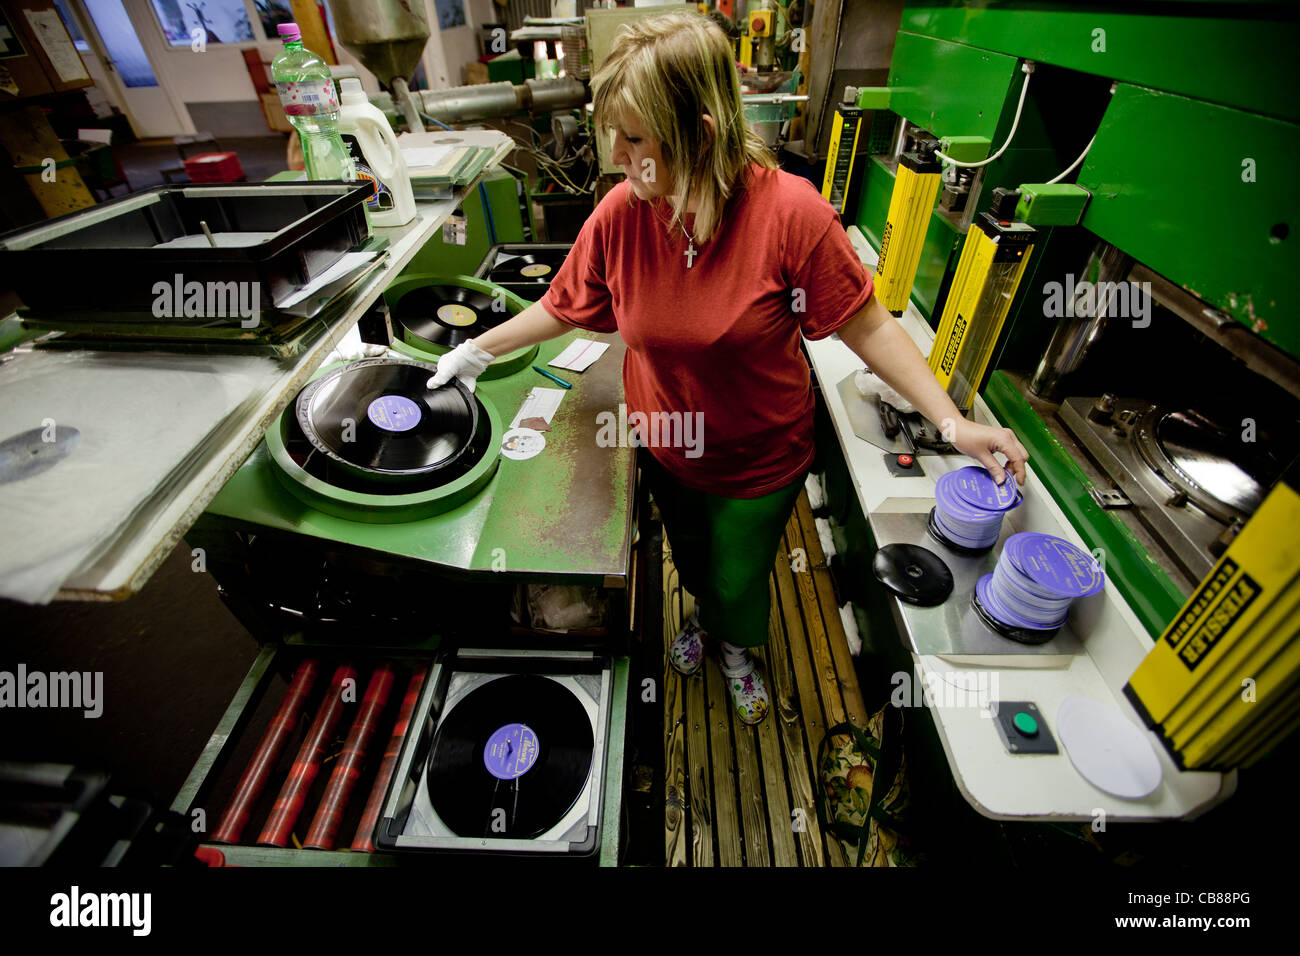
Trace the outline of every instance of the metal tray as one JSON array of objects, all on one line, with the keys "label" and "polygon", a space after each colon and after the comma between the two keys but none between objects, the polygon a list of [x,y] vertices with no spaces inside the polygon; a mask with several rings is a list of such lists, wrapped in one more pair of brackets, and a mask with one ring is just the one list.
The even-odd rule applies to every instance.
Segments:
[{"label": "metal tray", "polygon": [[[370,184],[343,182],[305,182],[161,186],[0,236],[0,263],[29,312],[46,318],[64,312],[157,316],[158,284],[198,283],[257,283],[259,303],[265,310],[327,269],[345,253],[365,243],[370,233],[363,206]],[[213,247],[204,232],[204,223],[219,244]],[[186,324],[184,317],[170,320]]]}]

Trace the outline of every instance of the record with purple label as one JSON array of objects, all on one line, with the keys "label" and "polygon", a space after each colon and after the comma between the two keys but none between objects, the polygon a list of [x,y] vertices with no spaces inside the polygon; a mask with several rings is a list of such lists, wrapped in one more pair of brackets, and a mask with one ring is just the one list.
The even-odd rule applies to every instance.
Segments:
[{"label": "record with purple label", "polygon": [[452,465],[467,449],[478,425],[478,404],[458,380],[432,391],[426,385],[437,366],[408,360],[376,358],[357,361],[332,369],[311,382],[295,399],[295,416],[302,433],[316,450],[359,475],[390,479],[424,477]]},{"label": "record with purple label", "polygon": [[515,674],[494,679],[469,693],[451,709],[439,726],[431,748],[425,780],[431,804],[444,824],[459,836],[492,839],[530,839],[543,834],[561,820],[583,791],[592,767],[594,739],[587,712],[572,692],[548,676]]}]

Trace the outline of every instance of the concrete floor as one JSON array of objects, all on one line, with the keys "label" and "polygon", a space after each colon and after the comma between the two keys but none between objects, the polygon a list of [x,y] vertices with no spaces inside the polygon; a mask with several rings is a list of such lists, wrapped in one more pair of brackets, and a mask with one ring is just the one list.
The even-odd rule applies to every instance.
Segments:
[{"label": "concrete floor", "polygon": [[[186,155],[191,157],[204,152],[235,152],[248,182],[260,182],[287,168],[286,153],[288,134],[277,133],[263,136],[219,139],[215,145],[186,146]],[[169,144],[156,144],[153,140],[114,147],[114,152],[130,184],[132,192],[164,184],[161,169],[182,166],[182,160],[176,147]],[[127,193],[123,186],[114,189],[114,195],[119,198]]]}]

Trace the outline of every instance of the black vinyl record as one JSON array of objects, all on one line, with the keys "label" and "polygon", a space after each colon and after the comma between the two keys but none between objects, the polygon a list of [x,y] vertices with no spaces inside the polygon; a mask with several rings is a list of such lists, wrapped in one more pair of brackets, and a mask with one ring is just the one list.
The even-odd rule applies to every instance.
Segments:
[{"label": "black vinyl record", "polygon": [[431,392],[426,383],[437,367],[431,364],[389,359],[366,359],[338,368],[311,383],[297,396],[296,413],[299,426],[312,445],[336,461],[365,474],[390,477],[422,476],[450,465],[466,450],[478,424],[477,406],[467,390],[456,381]]},{"label": "black vinyl record", "polygon": [[511,316],[502,299],[496,310],[493,309],[494,298],[486,293],[460,286],[433,285],[412,289],[402,296],[391,309],[392,318],[414,336],[430,344],[452,348],[481,334]]},{"label": "black vinyl record", "polygon": [[530,839],[539,836],[558,823],[580,795],[592,768],[594,738],[587,713],[573,693],[551,678],[533,675],[511,675],[495,679],[471,692],[452,708],[440,725],[432,745],[426,778],[429,799],[440,818],[456,835],[470,837]]},{"label": "black vinyl record", "polygon": [[548,250],[543,249],[516,255],[493,266],[488,275],[489,281],[496,283],[548,285],[559,270],[567,255],[567,250],[553,249]]},{"label": "black vinyl record", "polygon": [[890,544],[879,549],[873,561],[873,572],[884,585],[906,602],[920,606],[933,606],[943,603],[953,591],[954,581],[950,569],[938,555],[926,548],[909,544]]}]

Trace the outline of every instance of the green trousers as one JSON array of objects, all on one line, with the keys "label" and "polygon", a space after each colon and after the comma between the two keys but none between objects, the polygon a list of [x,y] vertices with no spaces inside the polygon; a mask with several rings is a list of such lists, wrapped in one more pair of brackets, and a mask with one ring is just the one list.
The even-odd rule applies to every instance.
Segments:
[{"label": "green trousers", "polygon": [[804,481],[803,475],[785,487],[756,499],[734,499],[681,487],[644,448],[640,450],[640,463],[659,511],[682,584],[700,603],[700,626],[711,636],[736,646],[755,647],[767,644],[770,606],[769,582],[783,531],[793,510]]}]

